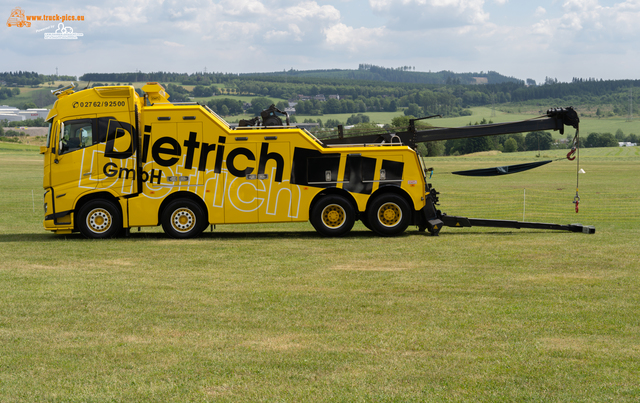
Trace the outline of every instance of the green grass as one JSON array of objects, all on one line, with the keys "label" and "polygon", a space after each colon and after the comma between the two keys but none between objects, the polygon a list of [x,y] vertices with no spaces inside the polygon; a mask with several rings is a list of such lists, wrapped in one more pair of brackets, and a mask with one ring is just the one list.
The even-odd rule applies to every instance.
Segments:
[{"label": "green grass", "polygon": [[[482,205],[494,205],[486,211],[498,217],[511,189],[521,197],[523,185],[531,192],[549,192],[534,209],[560,215],[560,223],[581,221],[598,227],[595,235],[533,230],[443,229],[439,237],[429,237],[412,229],[396,239],[377,238],[359,224],[349,236],[339,239],[320,239],[309,224],[222,226],[192,241],[168,240],[158,229],[146,229],[127,238],[99,241],[86,240],[77,235],[55,236],[41,227],[42,159],[35,151],[2,148],[0,160],[0,402],[182,402],[311,401],[334,402],[458,402],[477,401],[636,402],[640,397],[640,323],[639,182],[636,178],[640,162],[639,148],[581,150],[583,208],[577,216],[571,203],[575,189],[575,163],[561,160],[533,171],[496,178],[465,178],[446,173],[454,170],[536,160],[535,153],[508,154],[427,159],[427,165],[437,168],[431,181],[441,193],[442,209],[452,214],[469,215]],[[630,196],[627,205],[609,202]]]}]

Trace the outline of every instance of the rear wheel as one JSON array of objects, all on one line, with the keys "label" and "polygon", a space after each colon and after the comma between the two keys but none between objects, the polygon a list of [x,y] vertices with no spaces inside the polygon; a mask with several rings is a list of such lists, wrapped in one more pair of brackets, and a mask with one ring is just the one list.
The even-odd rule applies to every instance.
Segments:
[{"label": "rear wheel", "polygon": [[119,208],[113,203],[107,200],[92,200],[83,205],[78,212],[78,217],[77,226],[81,233],[88,238],[108,238],[116,236],[122,228],[122,218]]},{"label": "rear wheel", "polygon": [[352,229],[355,221],[355,210],[349,200],[342,196],[338,195],[327,195],[318,200],[313,207],[310,213],[310,220],[316,231],[322,235],[334,237],[344,235]]},{"label": "rear wheel", "polygon": [[370,205],[367,211],[368,222],[372,230],[377,234],[381,236],[395,236],[405,231],[410,222],[411,208],[404,198],[396,194],[383,194],[376,197]]},{"label": "rear wheel", "polygon": [[162,213],[161,221],[164,232],[171,237],[184,239],[195,237],[201,234],[208,224],[205,213],[197,203],[187,199],[177,199],[166,206]]}]

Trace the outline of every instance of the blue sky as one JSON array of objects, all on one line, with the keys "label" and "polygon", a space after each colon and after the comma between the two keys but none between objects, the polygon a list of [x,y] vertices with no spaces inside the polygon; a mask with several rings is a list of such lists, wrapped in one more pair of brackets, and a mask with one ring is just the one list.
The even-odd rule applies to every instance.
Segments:
[{"label": "blue sky", "polygon": [[342,68],[356,69],[361,62],[388,67],[415,66],[416,71],[435,71],[476,72],[493,70],[505,75],[542,82],[546,76],[569,82],[573,77],[613,79],[639,79],[640,0],[548,0],[533,2],[509,0],[299,0],[120,0],[101,2],[71,0],[62,2],[0,0],[0,17],[8,19],[17,5],[28,15],[83,15],[84,21],[66,22],[65,26],[83,35],[77,39],[61,40],[44,39],[45,34],[55,32],[59,22],[33,21],[31,27],[1,26],[0,31],[0,71],[28,70],[53,75],[57,67],[60,74],[79,75],[90,72],[165,71],[185,72],[256,72]]}]

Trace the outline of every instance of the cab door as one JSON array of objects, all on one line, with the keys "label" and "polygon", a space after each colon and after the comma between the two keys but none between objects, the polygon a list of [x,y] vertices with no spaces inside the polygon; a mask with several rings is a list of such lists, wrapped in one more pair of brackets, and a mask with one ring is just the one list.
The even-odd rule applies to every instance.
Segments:
[{"label": "cab door", "polygon": [[109,188],[119,195],[128,195],[137,191],[136,159],[135,155],[136,143],[134,139],[132,126],[126,121],[126,117],[118,119],[112,116],[107,117],[101,117],[97,119],[97,136],[94,136],[95,149],[95,174],[91,176],[97,181],[97,187],[101,189]]},{"label": "cab door", "polygon": [[53,205],[54,213],[57,217],[64,212],[70,212],[73,208],[75,202],[83,193],[95,189],[96,181],[92,179],[96,168],[94,156],[95,146],[92,141],[95,133],[95,115],[87,115],[79,117],[73,117],[57,123],[53,130],[55,134],[53,142],[56,152],[51,153],[52,163],[50,164],[51,186],[53,190]]}]

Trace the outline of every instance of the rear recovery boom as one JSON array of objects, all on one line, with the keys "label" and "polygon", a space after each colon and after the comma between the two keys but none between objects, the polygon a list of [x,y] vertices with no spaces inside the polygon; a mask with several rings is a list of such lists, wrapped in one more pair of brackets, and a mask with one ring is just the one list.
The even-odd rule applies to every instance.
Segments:
[{"label": "rear recovery boom", "polygon": [[579,232],[589,234],[595,234],[595,227],[579,224],[572,224],[564,225],[548,223],[527,222],[507,220],[498,220],[486,219],[470,218],[455,216],[442,215],[440,218],[444,226],[453,227],[493,227],[497,228],[530,229],[538,229],[557,230],[575,232]]}]

